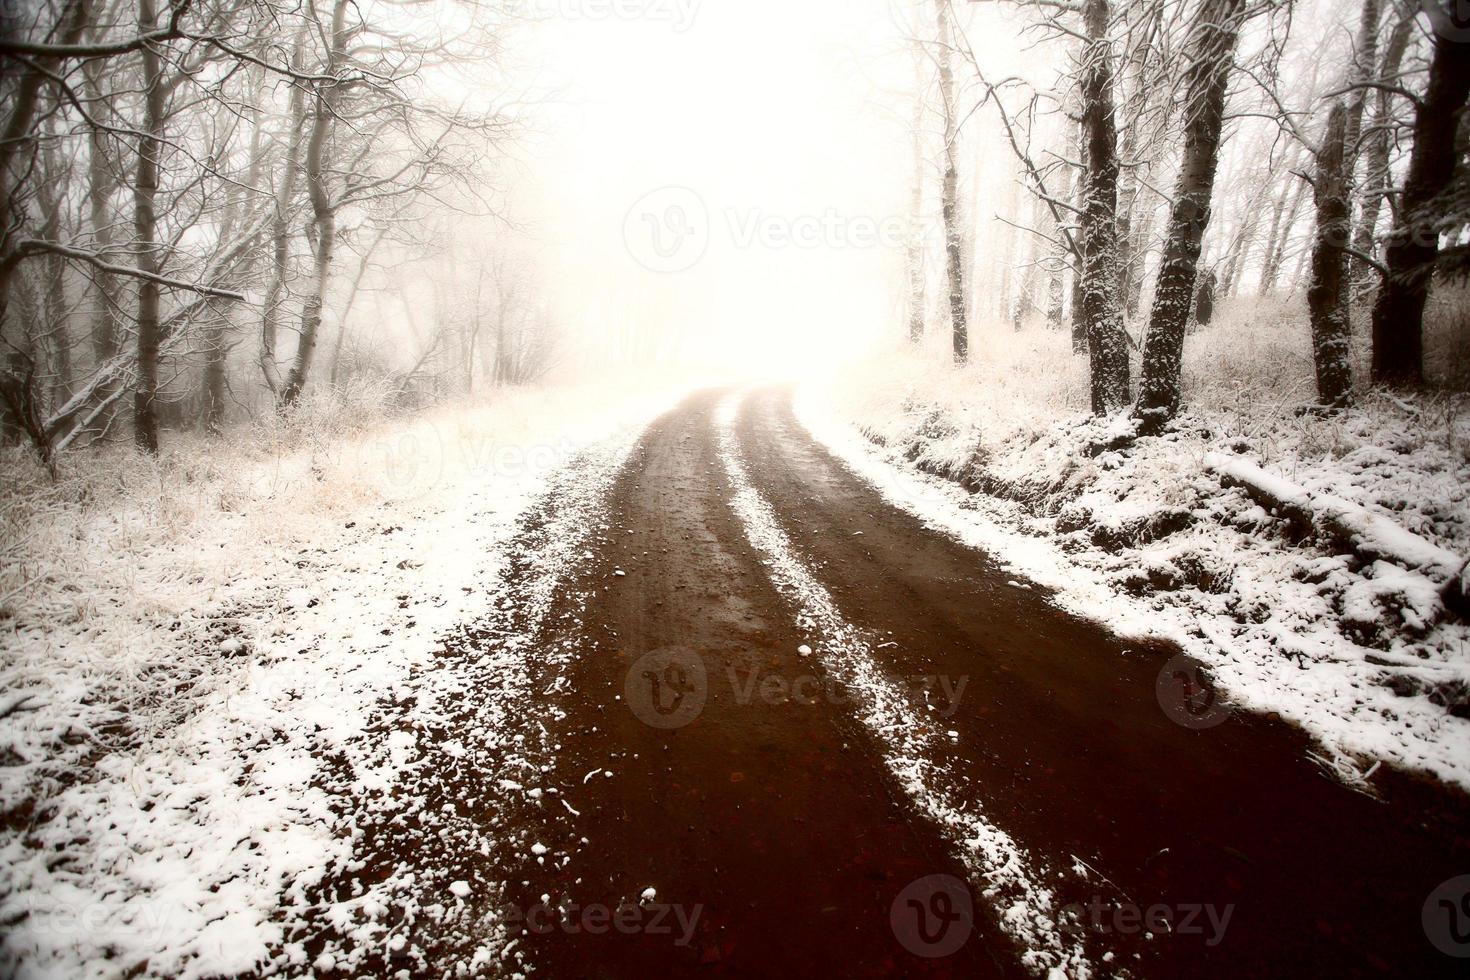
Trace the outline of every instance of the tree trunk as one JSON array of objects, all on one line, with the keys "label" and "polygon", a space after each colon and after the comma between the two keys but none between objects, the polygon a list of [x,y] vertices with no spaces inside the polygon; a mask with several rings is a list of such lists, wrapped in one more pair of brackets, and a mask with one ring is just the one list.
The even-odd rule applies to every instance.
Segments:
[{"label": "tree trunk", "polygon": [[927,167],[924,158],[925,82],[923,67],[925,56],[921,45],[916,40],[913,49],[916,86],[911,127],[913,170],[910,204],[910,225],[906,250],[908,289],[907,329],[909,341],[916,344],[923,338],[926,316],[926,287],[924,265],[924,226],[923,217],[924,185]]},{"label": "tree trunk", "polygon": [[[281,393],[280,404],[289,407],[298,399],[307,381],[320,328],[327,286],[336,243],[336,206],[328,193],[326,169],[324,162],[337,113],[338,80],[334,79],[316,82],[312,130],[306,152],[306,183],[312,211],[309,237],[314,257],[312,285],[303,305],[300,336],[293,364]],[[347,38],[346,23],[347,0],[335,0],[332,17],[330,49],[324,74],[333,77],[345,59]]]},{"label": "tree trunk", "polygon": [[1085,210],[1082,219],[1083,284],[1082,298],[1090,365],[1091,406],[1095,414],[1105,414],[1126,405],[1129,397],[1129,366],[1119,301],[1120,278],[1117,209],[1118,166],[1113,98],[1113,74],[1108,37],[1110,12],[1108,0],[1087,0],[1083,13],[1088,42],[1083,79],[1083,125],[1086,142]]},{"label": "tree trunk", "polygon": [[[156,275],[161,271],[157,226],[156,204],[162,151],[166,93],[163,82],[161,58],[151,45],[141,48],[144,94],[144,116],[134,186],[134,234],[138,251],[137,266],[144,273]],[[148,453],[156,453],[159,445],[156,409],[158,386],[160,331],[160,285],[145,279],[138,286],[137,331],[137,361],[134,400],[134,435],[136,445]],[[155,28],[154,0],[139,0],[139,30],[148,31]]]},{"label": "tree trunk", "polygon": [[[96,128],[89,128],[89,185],[88,194],[89,216],[95,250],[103,260],[110,259],[110,249],[113,243],[112,216],[110,204],[117,183],[109,168],[106,134]],[[118,314],[116,277],[99,269],[91,273],[99,306],[92,330],[92,344],[95,360],[100,365],[113,357],[119,351],[121,330]],[[101,96],[100,67],[96,61],[84,63],[83,74],[90,94],[94,99]]]},{"label": "tree trunk", "polygon": [[[1083,261],[1080,237],[1076,244],[1076,253],[1072,258],[1069,302],[1069,319],[1073,354],[1084,354],[1087,350],[1087,323],[1084,311],[1084,288]],[[1087,146],[1080,119],[1073,119],[1069,141],[1081,163],[1072,169],[1069,196],[1078,213],[1085,213],[1086,203],[1086,166]]]},{"label": "tree trunk", "polygon": [[[204,402],[204,423],[206,431],[216,435],[222,432],[226,419],[228,382],[227,371],[228,354],[233,345],[228,338],[232,322],[222,314],[216,314],[208,324],[205,337]],[[258,190],[263,159],[261,142],[262,128],[258,117],[253,127],[249,147],[249,163],[243,187],[233,185],[227,194],[225,211],[220,227],[220,241],[229,242],[234,240],[248,206],[245,202],[246,188],[253,194]]]},{"label": "tree trunk", "polygon": [[[0,134],[0,327],[5,321],[11,280],[19,263],[19,254],[13,251],[15,234],[23,225],[22,182],[26,175],[23,160],[34,148],[33,126],[41,88],[55,59],[38,58],[18,72],[19,78],[9,92],[8,114]],[[66,45],[78,43],[91,19],[91,0],[65,0],[59,14],[57,40]],[[42,452],[49,463],[49,449]]]},{"label": "tree trunk", "polygon": [[958,128],[954,98],[954,76],[952,67],[953,41],[950,0],[936,0],[939,50],[939,77],[944,119],[944,169],[942,202],[953,354],[954,362],[964,364],[968,358],[967,316],[962,249],[963,232],[958,211],[958,179],[957,156]]},{"label": "tree trunk", "polygon": [[[1378,222],[1384,200],[1391,193],[1392,183],[1390,165],[1393,142],[1393,115],[1395,108],[1395,96],[1384,88],[1376,91],[1373,121],[1368,135],[1359,221],[1353,237],[1353,249],[1361,254],[1371,256],[1375,253]],[[1404,13],[1395,24],[1384,50],[1382,61],[1375,74],[1381,84],[1395,84],[1412,35],[1415,20],[1411,11]],[[1353,258],[1352,263],[1352,279],[1355,298],[1361,302],[1377,284],[1377,271],[1361,259]]]},{"label": "tree trunk", "polygon": [[[286,157],[275,193],[272,233],[272,271],[263,304],[259,361],[267,387],[278,399],[284,387],[277,358],[277,339],[280,311],[286,290],[291,238],[290,219],[295,200],[302,142],[304,138],[305,104],[303,83],[293,86],[289,101]],[[306,34],[304,28],[296,39],[292,60],[293,68],[299,72],[304,70]]]},{"label": "tree trunk", "polygon": [[1191,46],[1185,105],[1185,140],[1181,169],[1151,312],[1143,359],[1143,374],[1135,415],[1142,421],[1142,432],[1156,432],[1178,412],[1183,347],[1204,233],[1208,227],[1213,188],[1217,167],[1227,88],[1245,0],[1203,0],[1198,10]]},{"label": "tree trunk", "polygon": [[1317,212],[1316,238],[1312,255],[1311,284],[1307,293],[1319,400],[1324,407],[1343,408],[1349,403],[1351,391],[1351,369],[1349,355],[1350,329],[1345,287],[1345,245],[1351,228],[1346,144],[1351,112],[1339,101],[1332,108],[1324,141],[1318,155],[1313,189]]},{"label": "tree trunk", "polygon": [[1283,202],[1290,200],[1284,217],[1276,231],[1273,244],[1268,253],[1262,275],[1261,290],[1263,294],[1271,292],[1275,289],[1291,238],[1291,233],[1296,224],[1308,190],[1307,185],[1303,183],[1283,195]]},{"label": "tree trunk", "polygon": [[1456,137],[1462,111],[1470,94],[1470,45],[1447,36],[1436,36],[1427,89],[1417,106],[1413,148],[1400,206],[1385,254],[1387,273],[1374,304],[1372,320],[1372,367],[1374,383],[1402,386],[1422,382],[1422,322],[1434,261],[1438,253],[1438,237],[1433,206],[1436,198],[1450,184],[1457,158]]}]

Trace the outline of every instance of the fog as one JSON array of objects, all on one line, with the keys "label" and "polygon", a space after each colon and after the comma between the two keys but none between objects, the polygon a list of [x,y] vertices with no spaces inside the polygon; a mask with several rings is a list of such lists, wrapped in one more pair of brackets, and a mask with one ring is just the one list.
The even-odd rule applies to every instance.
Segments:
[{"label": "fog", "polygon": [[530,116],[535,131],[523,151],[525,181],[523,213],[549,281],[570,285],[553,299],[563,320],[597,359],[609,341],[630,330],[646,333],[686,365],[745,372],[787,372],[848,354],[879,337],[896,317],[906,187],[904,122],[888,106],[905,69],[887,4],[880,0],[695,4],[683,10],[653,1],[640,17],[594,16],[577,16],[579,5],[567,0],[565,17],[548,17],[526,32],[549,96]]}]

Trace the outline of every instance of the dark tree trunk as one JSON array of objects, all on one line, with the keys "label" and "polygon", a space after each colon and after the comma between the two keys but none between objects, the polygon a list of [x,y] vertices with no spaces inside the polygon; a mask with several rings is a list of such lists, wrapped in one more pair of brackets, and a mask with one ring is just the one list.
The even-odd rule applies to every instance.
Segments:
[{"label": "dark tree trunk", "polygon": [[1200,326],[1208,326],[1213,320],[1218,283],[1217,278],[1213,272],[1207,272],[1201,278],[1196,292],[1195,305],[1195,318]]},{"label": "dark tree trunk", "polygon": [[1135,412],[1145,432],[1156,432],[1177,413],[1181,398],[1180,381],[1184,339],[1190,313],[1203,236],[1208,226],[1214,181],[1217,169],[1226,93],[1245,0],[1202,0],[1192,35],[1185,99],[1185,142],[1180,174],[1150,316],[1139,397]]},{"label": "dark tree trunk", "polygon": [[1351,229],[1346,147],[1351,112],[1340,102],[1332,107],[1324,142],[1318,154],[1313,190],[1317,211],[1316,238],[1312,255],[1311,284],[1307,293],[1319,400],[1325,407],[1340,408],[1348,404],[1351,392],[1351,369],[1349,355],[1350,329],[1345,287],[1346,255],[1344,246]]},{"label": "dark tree trunk", "polygon": [[[1376,246],[1378,220],[1384,200],[1390,194],[1392,182],[1390,164],[1393,141],[1392,122],[1396,99],[1390,91],[1378,89],[1373,118],[1366,142],[1366,155],[1359,221],[1353,237],[1353,249],[1363,255],[1373,256]],[[1394,84],[1412,36],[1414,17],[1407,11],[1397,20],[1384,49],[1382,61],[1377,70],[1377,79],[1384,84]],[[1352,278],[1355,298],[1363,301],[1377,283],[1377,271],[1360,259],[1354,258]]]},{"label": "dark tree trunk", "polygon": [[[134,232],[138,250],[137,265],[142,272],[155,275],[161,272],[156,206],[162,148],[166,93],[163,81],[161,59],[153,47],[145,45],[141,50],[144,88],[144,122],[139,141],[138,163],[134,184]],[[139,284],[137,318],[137,373],[134,396],[134,434],[136,446],[147,452],[156,453],[159,445],[156,403],[158,392],[160,329],[160,286],[146,279]],[[156,24],[153,0],[139,0],[139,26],[142,31],[152,30]]]},{"label": "dark tree trunk", "polygon": [[1118,166],[1113,95],[1113,74],[1108,38],[1110,12],[1108,0],[1088,0],[1084,9],[1085,28],[1089,41],[1083,75],[1083,124],[1087,148],[1082,242],[1083,262],[1083,313],[1086,325],[1090,365],[1092,411],[1103,415],[1125,405],[1129,397],[1129,366],[1119,301],[1119,267],[1117,215]]},{"label": "dark tree trunk", "polygon": [[1387,273],[1374,304],[1372,320],[1372,370],[1375,383],[1399,386],[1414,385],[1422,382],[1422,320],[1438,246],[1438,231],[1433,210],[1434,201],[1451,181],[1457,158],[1456,138],[1461,113],[1470,94],[1470,45],[1446,36],[1436,36],[1427,89],[1416,110],[1413,148],[1401,202],[1385,254]]}]

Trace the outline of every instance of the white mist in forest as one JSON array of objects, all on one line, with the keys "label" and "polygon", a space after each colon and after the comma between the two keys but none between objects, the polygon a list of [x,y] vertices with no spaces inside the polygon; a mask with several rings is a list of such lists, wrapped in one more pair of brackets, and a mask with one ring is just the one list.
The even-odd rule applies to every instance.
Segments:
[{"label": "white mist in forest", "polygon": [[643,17],[593,16],[605,7],[587,3],[588,16],[553,16],[533,29],[545,82],[556,94],[538,108],[526,156],[533,189],[526,206],[557,308],[588,364],[643,357],[745,373],[787,373],[843,357],[890,330],[901,315],[902,243],[907,226],[904,121],[889,108],[903,85],[901,47],[887,0],[675,4],[649,0]]}]

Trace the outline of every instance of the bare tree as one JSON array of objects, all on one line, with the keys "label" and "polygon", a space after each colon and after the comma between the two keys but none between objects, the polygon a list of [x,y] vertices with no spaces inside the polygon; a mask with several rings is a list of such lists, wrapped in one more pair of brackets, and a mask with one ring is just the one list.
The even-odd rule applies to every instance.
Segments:
[{"label": "bare tree", "polygon": [[1228,83],[1245,4],[1244,0],[1203,0],[1197,10],[1185,78],[1186,87],[1184,109],[1185,133],[1183,157],[1153,302],[1143,356],[1143,370],[1136,412],[1143,432],[1156,432],[1177,413],[1181,396],[1180,378],[1184,339],[1192,301],[1202,240],[1209,223]]},{"label": "bare tree", "polygon": [[1346,407],[1351,397],[1350,332],[1346,287],[1346,244],[1351,231],[1347,153],[1347,141],[1350,111],[1342,102],[1333,103],[1322,145],[1316,154],[1317,163],[1312,182],[1317,211],[1316,239],[1313,250],[1311,284],[1307,293],[1319,402],[1330,408]]},{"label": "bare tree", "polygon": [[1440,236],[1437,199],[1451,184],[1459,154],[1457,137],[1470,88],[1470,47],[1447,29],[1435,38],[1426,92],[1415,100],[1414,144],[1394,224],[1385,254],[1385,276],[1374,304],[1372,316],[1372,372],[1375,383],[1399,386],[1419,384],[1423,377],[1423,315]]},{"label": "bare tree", "polygon": [[1117,201],[1118,166],[1113,95],[1114,80],[1109,37],[1110,8],[1107,0],[1085,0],[1084,19],[1087,41],[1084,57],[1082,110],[1087,156],[1082,223],[1083,314],[1087,325],[1087,338],[1091,367],[1091,396],[1093,412],[1104,415],[1125,405],[1129,397],[1129,365],[1118,293],[1120,282]]},{"label": "bare tree", "polygon": [[941,203],[943,219],[953,357],[956,363],[964,363],[968,358],[969,344],[963,258],[964,234],[958,209],[958,158],[959,124],[953,67],[955,40],[952,18],[951,0],[936,0],[937,15],[939,87],[943,114],[944,164]]}]

